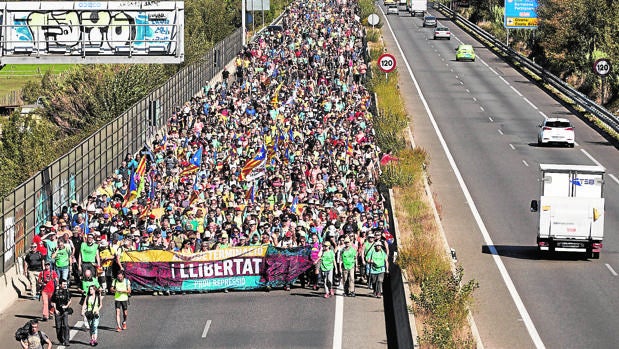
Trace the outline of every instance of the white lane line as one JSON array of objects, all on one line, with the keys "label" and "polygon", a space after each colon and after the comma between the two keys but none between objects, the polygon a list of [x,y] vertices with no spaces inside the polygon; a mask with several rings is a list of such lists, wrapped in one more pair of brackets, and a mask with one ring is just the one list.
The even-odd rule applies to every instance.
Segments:
[{"label": "white lane line", "polygon": [[343,312],[344,306],[343,287],[343,283],[340,284],[336,291],[335,310],[335,316],[334,331],[333,342],[332,349],[342,349],[343,329]]},{"label": "white lane line", "polygon": [[465,92],[470,93],[470,90],[468,88],[464,90],[467,91]]},{"label": "white lane line", "polygon": [[484,106],[480,106],[480,110],[483,112],[486,110],[482,107]]},{"label": "white lane line", "polygon": [[[69,333],[69,340],[72,340],[80,331],[76,329],[72,329]],[[82,320],[78,321],[77,321],[75,325],[72,327],[77,328],[81,328],[85,325],[84,321],[80,321]],[[58,348],[56,349],[62,349],[66,348],[65,346],[61,345],[60,345],[56,347]]]},{"label": "white lane line", "polygon": [[618,185],[619,183],[619,179],[613,174],[609,174],[609,177],[613,179]]},{"label": "white lane line", "polygon": [[488,118],[490,122],[494,122],[493,118],[492,117],[488,117]]},{"label": "white lane line", "polygon": [[541,116],[542,114],[542,117],[547,118],[546,114],[540,110],[541,111],[538,111]]},{"label": "white lane line", "polygon": [[529,167],[529,164],[524,160],[522,160],[523,164],[527,167]]},{"label": "white lane line", "polygon": [[[544,344],[508,272],[497,251],[486,227],[468,189],[442,134],[417,81],[395,34],[388,21],[386,23],[392,35],[409,74],[413,82],[426,111],[448,160],[461,187],[465,197],[486,244],[499,271],[527,329],[528,332],[536,348],[545,348]],[[478,348],[483,349],[483,343],[479,340],[477,344]]]},{"label": "white lane line", "polygon": [[506,85],[510,86],[509,82],[506,80],[501,76],[499,76],[499,79],[503,81]]},{"label": "white lane line", "polygon": [[585,155],[597,165],[600,166],[604,166],[599,162],[591,155],[585,150],[584,149],[580,149]]},{"label": "white lane line", "polygon": [[504,135],[503,131],[500,129],[498,129],[498,133],[502,135]]},{"label": "white lane line", "polygon": [[610,272],[613,276],[618,276],[617,272],[608,264],[605,264],[605,265]]},{"label": "white lane line", "polygon": [[514,145],[510,143],[509,146],[512,150],[515,150],[515,146]]},{"label": "white lane line", "polygon": [[202,334],[202,338],[206,338],[207,335],[211,325],[212,321],[213,320],[207,320],[203,331]]},{"label": "white lane line", "polygon": [[510,87],[517,95],[521,97],[523,96],[514,86],[510,86]]},{"label": "white lane line", "polygon": [[473,101],[476,102],[477,102],[477,98],[475,97],[473,97]]},{"label": "white lane line", "polygon": [[410,127],[410,123],[407,127],[407,131],[410,139],[412,149],[416,147],[416,144],[415,144],[411,128]]},{"label": "white lane line", "polygon": [[525,97],[523,97],[523,100],[529,104],[533,109],[538,110],[538,107],[535,105]]}]

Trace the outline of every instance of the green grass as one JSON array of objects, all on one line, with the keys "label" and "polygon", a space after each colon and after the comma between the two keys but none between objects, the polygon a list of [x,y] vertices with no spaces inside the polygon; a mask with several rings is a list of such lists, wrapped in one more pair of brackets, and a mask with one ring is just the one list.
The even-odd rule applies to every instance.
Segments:
[{"label": "green grass", "polygon": [[55,74],[61,73],[72,68],[75,65],[69,64],[30,64],[26,65],[15,64],[4,66],[0,71],[0,96],[6,95],[12,91],[19,90],[29,81],[34,81],[39,80],[48,70]]}]

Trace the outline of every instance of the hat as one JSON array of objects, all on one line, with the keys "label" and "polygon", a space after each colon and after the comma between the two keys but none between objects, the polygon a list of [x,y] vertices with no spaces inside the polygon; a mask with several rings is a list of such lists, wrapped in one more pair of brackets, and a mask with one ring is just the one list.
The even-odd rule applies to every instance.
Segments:
[{"label": "hat", "polygon": [[350,238],[348,237],[347,236],[344,240],[344,242],[351,242]]},{"label": "hat", "polygon": [[225,233],[220,236],[223,238],[228,238],[228,234],[226,233]]},{"label": "hat", "polygon": [[285,234],[286,237],[292,237],[293,233],[292,235],[292,231],[287,231]]},{"label": "hat", "polygon": [[330,246],[330,242],[329,241],[325,241],[324,244],[324,246],[328,246],[326,247]]},{"label": "hat", "polygon": [[153,214],[150,214],[149,217],[149,219],[154,219],[157,217]]},{"label": "hat", "polygon": [[252,219],[252,220],[249,221],[249,223],[250,225],[255,224],[256,224],[256,221]]},{"label": "hat", "polygon": [[366,236],[369,238],[374,238],[375,237],[373,233],[370,233]]},{"label": "hat", "polygon": [[52,228],[53,226],[50,221],[47,221],[43,226],[47,228]]},{"label": "hat", "polygon": [[109,244],[107,240],[103,240],[99,243],[99,247],[108,247]]},{"label": "hat", "polygon": [[71,200],[70,204],[73,205],[77,205],[78,204],[76,200]]}]

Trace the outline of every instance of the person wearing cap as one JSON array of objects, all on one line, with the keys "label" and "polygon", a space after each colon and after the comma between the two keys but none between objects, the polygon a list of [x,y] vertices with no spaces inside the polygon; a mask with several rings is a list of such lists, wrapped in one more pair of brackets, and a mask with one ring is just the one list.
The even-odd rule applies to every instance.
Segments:
[{"label": "person wearing cap", "polygon": [[51,224],[52,223],[48,222],[50,226],[46,228],[48,228],[48,233],[46,237],[44,238],[43,242],[45,245],[47,252],[46,261],[50,263],[51,269],[52,270],[56,271],[56,266],[53,259],[53,254],[56,250],[58,248],[57,235],[53,232],[51,232]]},{"label": "person wearing cap", "polygon": [[375,238],[373,233],[369,233],[366,238],[363,244],[363,255],[362,262],[363,260],[364,269],[362,277],[361,276],[362,280],[366,280],[368,288],[372,288],[371,286],[370,273],[369,274],[371,265],[367,262],[376,244]]},{"label": "person wearing cap", "polygon": [[227,233],[223,233],[220,237],[220,239],[218,243],[216,245],[215,249],[222,249],[229,248],[230,246],[229,241],[229,237]]},{"label": "person wearing cap", "polygon": [[355,297],[355,267],[357,256],[357,252],[356,248],[352,246],[352,242],[348,236],[344,238],[344,248],[341,250],[340,254],[342,266],[342,282],[344,286],[345,296]]},{"label": "person wearing cap", "polygon": [[24,259],[24,272],[28,277],[30,285],[30,290],[32,299],[36,299],[37,293],[37,282],[39,275],[44,269],[44,258],[42,254],[37,250],[37,243],[32,243],[29,250]]},{"label": "person wearing cap", "polygon": [[322,278],[324,282],[325,292],[324,298],[328,298],[335,295],[335,291],[333,287],[333,272],[335,265],[335,252],[331,249],[331,245],[329,241],[325,241],[323,244],[323,248],[320,253],[319,258],[316,262],[319,266],[320,273]]},{"label": "person wearing cap", "polygon": [[57,284],[58,280],[58,276],[56,272],[52,270],[50,263],[46,261],[44,264],[44,270],[39,274],[38,281],[40,286],[41,292],[41,299],[43,304],[42,313],[42,321],[46,321],[52,317],[49,312],[50,308],[50,300],[53,294]]},{"label": "person wearing cap", "polygon": [[382,244],[376,243],[374,246],[374,251],[371,252],[368,259],[368,263],[370,266],[370,271],[371,283],[373,286],[373,295],[377,298],[382,298],[382,285],[384,278],[384,274],[388,272],[389,264],[388,260],[388,256],[384,250]]}]

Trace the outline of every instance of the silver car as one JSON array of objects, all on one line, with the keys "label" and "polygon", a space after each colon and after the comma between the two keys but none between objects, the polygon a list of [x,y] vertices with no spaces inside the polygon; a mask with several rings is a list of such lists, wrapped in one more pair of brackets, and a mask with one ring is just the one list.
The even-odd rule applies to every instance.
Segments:
[{"label": "silver car", "polygon": [[436,17],[429,15],[424,16],[423,27],[436,27],[437,25],[437,21]]},{"label": "silver car", "polygon": [[445,39],[450,40],[451,36],[451,34],[448,28],[444,27],[437,27],[436,29],[435,27],[433,39],[435,40],[440,39]]},{"label": "silver car", "polygon": [[394,14],[398,15],[399,13],[398,6],[394,4],[393,5],[389,5],[387,10],[387,14]]}]

